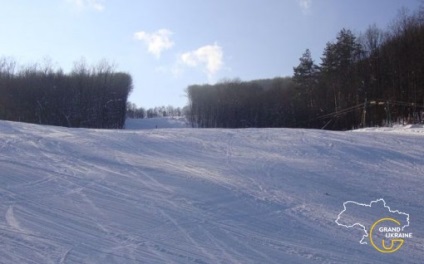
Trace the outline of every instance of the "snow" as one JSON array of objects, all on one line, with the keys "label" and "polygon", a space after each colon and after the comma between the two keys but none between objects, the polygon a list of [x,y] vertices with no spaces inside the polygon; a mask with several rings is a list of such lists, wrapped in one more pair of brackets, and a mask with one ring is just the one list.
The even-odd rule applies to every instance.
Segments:
[{"label": "snow", "polygon": [[127,129],[135,130],[144,129],[150,129],[177,128],[186,128],[190,127],[188,122],[185,117],[160,117],[156,118],[136,119],[127,118],[126,122],[125,127]]},{"label": "snow", "polygon": [[[103,130],[73,129],[0,121],[0,263],[424,263],[424,212],[423,208],[424,164],[424,138],[422,128],[367,129],[349,132],[291,129],[191,129]],[[338,226],[335,221],[346,200],[367,203],[382,197],[391,207],[410,214],[408,231],[414,234],[399,251],[392,254],[382,254],[368,245],[359,244],[362,234],[360,227],[349,229]]]}]

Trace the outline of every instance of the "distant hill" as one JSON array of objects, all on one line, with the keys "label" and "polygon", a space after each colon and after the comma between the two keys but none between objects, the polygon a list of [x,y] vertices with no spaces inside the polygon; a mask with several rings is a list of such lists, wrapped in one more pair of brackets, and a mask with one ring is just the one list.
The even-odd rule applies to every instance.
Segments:
[{"label": "distant hill", "polygon": [[157,118],[134,119],[126,119],[125,125],[125,129],[135,130],[146,129],[150,129],[177,128],[185,128],[190,127],[187,121],[184,117],[159,117]]}]

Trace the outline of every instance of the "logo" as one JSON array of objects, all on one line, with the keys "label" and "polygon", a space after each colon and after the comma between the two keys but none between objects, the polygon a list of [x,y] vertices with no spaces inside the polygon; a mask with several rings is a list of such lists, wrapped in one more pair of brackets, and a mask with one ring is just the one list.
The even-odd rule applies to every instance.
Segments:
[{"label": "logo", "polygon": [[383,199],[377,199],[379,200],[372,201],[368,204],[364,203],[360,203],[353,201],[348,201],[343,203],[344,208],[338,215],[336,221],[337,225],[348,228],[359,227],[364,230],[364,234],[359,242],[361,244],[368,244],[368,241],[374,249],[381,253],[393,253],[401,249],[407,239],[412,238],[413,234],[405,232],[405,228],[409,227],[409,214],[396,210],[392,210]]},{"label": "logo", "polygon": [[[402,230],[400,222],[393,218],[381,218],[372,225],[370,229],[370,242],[373,247],[378,251],[382,253],[393,253],[400,249],[403,245],[405,241],[404,238],[412,238],[412,233],[403,233]],[[386,243],[386,239],[390,242],[388,246]],[[378,241],[381,241],[380,245],[378,245]],[[377,237],[376,241],[373,240]]]}]

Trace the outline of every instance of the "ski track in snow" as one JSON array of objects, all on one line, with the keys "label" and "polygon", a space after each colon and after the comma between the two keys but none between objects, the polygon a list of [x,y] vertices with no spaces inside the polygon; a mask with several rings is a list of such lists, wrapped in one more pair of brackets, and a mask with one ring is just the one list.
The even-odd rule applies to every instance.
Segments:
[{"label": "ski track in snow", "polygon": [[[424,242],[422,228],[424,222],[422,186],[424,186],[424,131],[417,128],[410,130],[371,129],[348,132],[284,129],[162,129],[113,131],[109,130],[70,129],[0,121],[0,263],[401,263],[424,263]],[[362,231],[344,229],[334,223],[345,201],[369,202],[381,197],[392,207],[409,213],[411,217],[409,231],[415,234],[396,254],[382,254],[367,246],[358,243]]]}]

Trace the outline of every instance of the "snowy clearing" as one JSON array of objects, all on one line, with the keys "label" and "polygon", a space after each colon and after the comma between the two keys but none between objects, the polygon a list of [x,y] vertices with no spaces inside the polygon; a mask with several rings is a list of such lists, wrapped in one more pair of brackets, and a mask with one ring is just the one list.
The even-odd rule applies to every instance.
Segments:
[{"label": "snowy clearing", "polygon": [[188,122],[185,117],[160,117],[156,118],[134,119],[128,118],[126,121],[125,125],[125,129],[137,130],[142,129],[150,129],[177,128],[189,128],[190,126]]},{"label": "snowy clearing", "polygon": [[[292,129],[242,129],[238,130],[208,129],[97,130],[60,128],[2,121],[0,127],[0,263],[424,263],[424,137],[422,128],[384,129],[368,129],[351,132],[338,132]],[[410,214],[410,230],[414,235],[400,250],[392,254],[382,254],[368,245],[359,244],[362,235],[361,228],[349,229],[338,226],[335,221],[345,201],[369,202],[382,197],[393,208]]]}]

